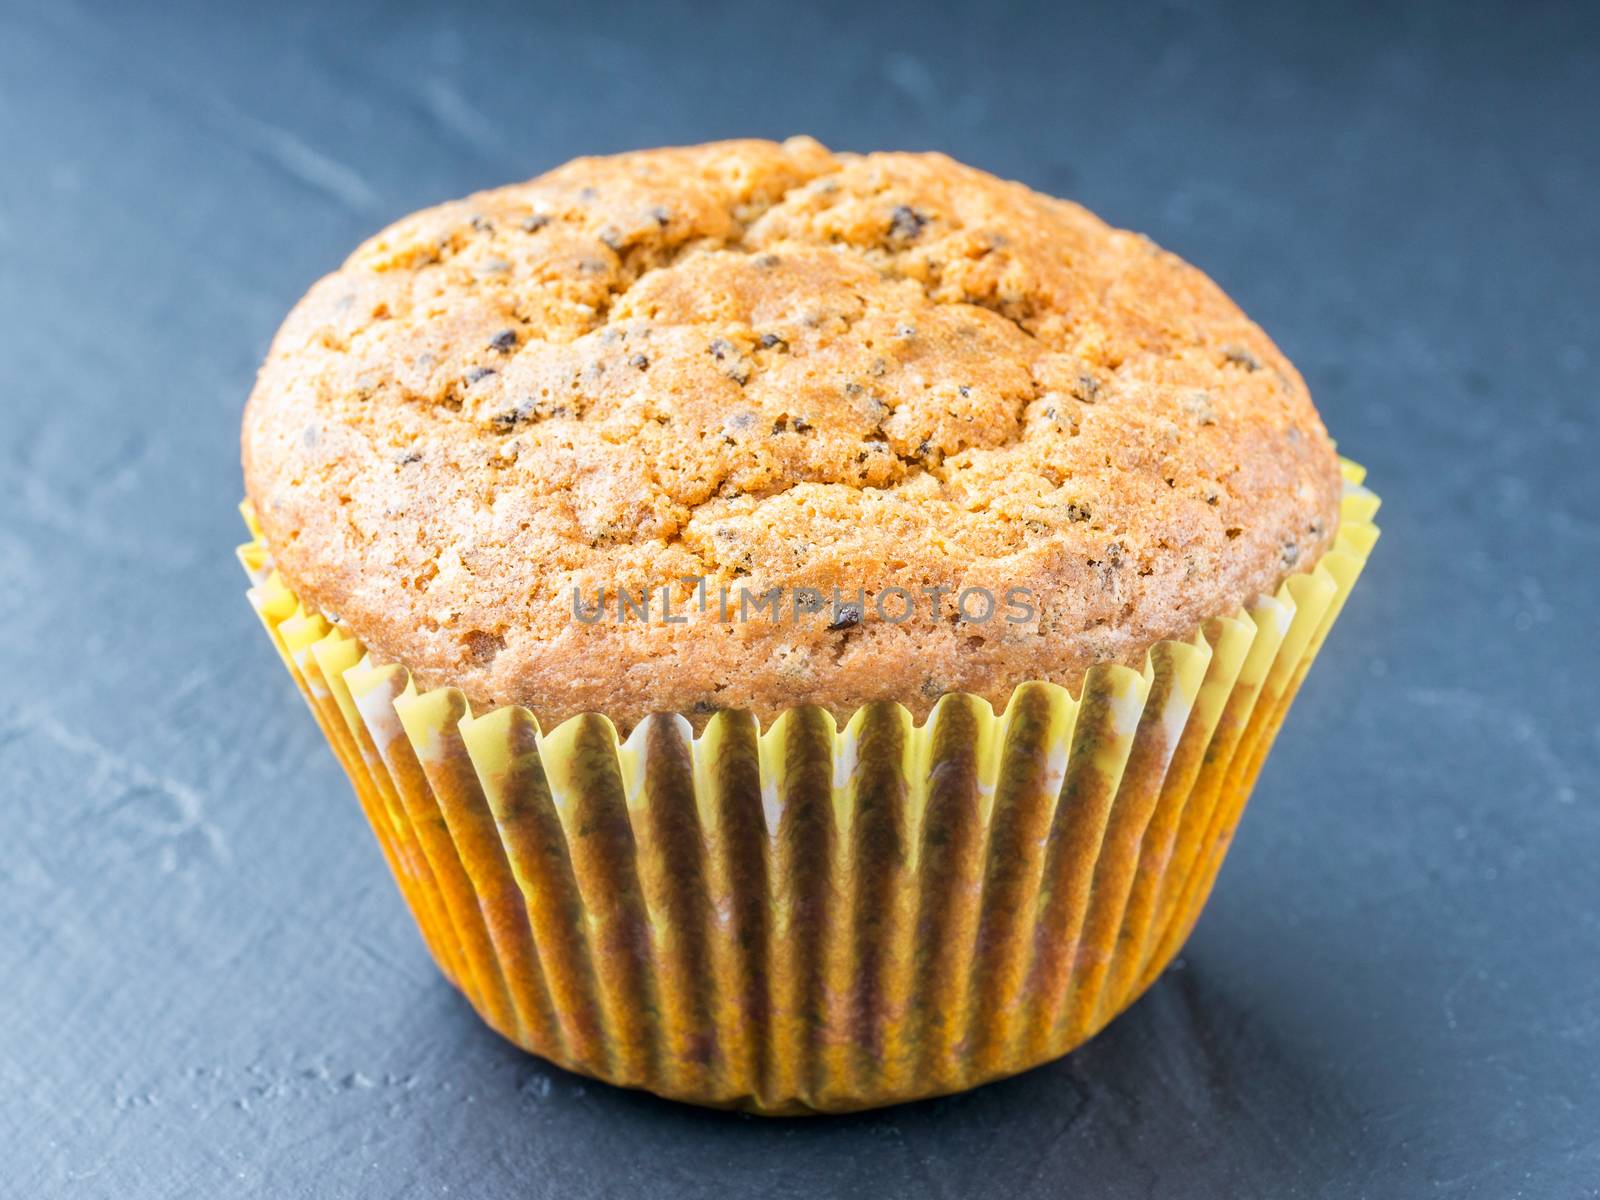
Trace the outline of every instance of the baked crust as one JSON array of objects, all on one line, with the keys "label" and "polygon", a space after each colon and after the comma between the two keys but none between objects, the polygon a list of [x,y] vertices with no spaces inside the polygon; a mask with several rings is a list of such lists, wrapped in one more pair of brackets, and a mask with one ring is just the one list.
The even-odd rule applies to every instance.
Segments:
[{"label": "baked crust", "polygon": [[[372,238],[295,306],[275,339],[248,404],[241,438],[246,486],[277,564],[295,589],[425,686],[455,684],[477,705],[525,703],[546,725],[594,709],[627,726],[649,711],[749,708],[766,721],[791,704],[820,703],[842,716],[868,700],[897,699],[921,716],[944,690],[967,690],[1001,703],[1020,680],[1050,679],[1073,687],[1094,661],[1136,662],[1154,641],[1183,636],[1316,560],[1335,534],[1340,484],[1335,451],[1295,368],[1205,275],[1140,236],[1110,228],[1086,210],[931,154],[834,155],[809,138],[777,143],[744,141],[577,160],[537,179],[419,212]],[[753,599],[780,588],[778,617],[738,620],[741,587]],[[651,594],[650,620],[616,620],[618,590]],[[574,589],[587,616],[602,588],[608,610],[594,623],[574,618]]]}]

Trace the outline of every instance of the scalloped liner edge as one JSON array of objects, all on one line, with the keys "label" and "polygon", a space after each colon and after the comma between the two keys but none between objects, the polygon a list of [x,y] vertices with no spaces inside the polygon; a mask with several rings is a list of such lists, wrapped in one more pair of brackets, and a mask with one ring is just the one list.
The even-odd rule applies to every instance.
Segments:
[{"label": "scalloped liner edge", "polygon": [[1209,620],[1188,639],[1152,645],[1140,670],[1109,663],[1086,671],[1077,699],[1058,684],[1023,682],[1000,713],[978,696],[946,694],[920,726],[898,703],[865,705],[841,729],[825,709],[791,708],[763,731],[748,713],[718,712],[697,737],[682,715],[652,715],[622,740],[604,714],[581,714],[544,733],[528,709],[508,705],[475,715],[457,688],[418,692],[403,666],[375,663],[357,640],[302,603],[276,573],[248,502],[241,507],[253,538],[237,551],[252,583],[247,595],[352,784],[385,858],[437,965],[491,1027],[518,1045],[572,1071],[684,1101],[775,1114],[853,1110],[957,1091],[1055,1059],[1085,1041],[1147,989],[1181,947],[1205,903],[1267,749],[1376,542],[1378,498],[1363,486],[1364,470],[1347,460],[1338,538],[1316,564],[1230,616]]}]

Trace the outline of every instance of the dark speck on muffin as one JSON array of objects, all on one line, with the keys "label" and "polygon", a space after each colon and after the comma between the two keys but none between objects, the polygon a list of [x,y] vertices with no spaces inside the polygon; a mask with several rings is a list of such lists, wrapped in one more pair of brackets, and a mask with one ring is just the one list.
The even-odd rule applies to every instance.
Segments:
[{"label": "dark speck on muffin", "polygon": [[1259,370],[1262,365],[1257,356],[1247,349],[1236,345],[1230,345],[1224,348],[1224,354],[1227,362],[1237,365],[1242,365],[1252,372]]},{"label": "dark speck on muffin", "polygon": [[906,241],[915,240],[928,223],[928,218],[910,205],[899,205],[892,211],[890,231],[895,238]]}]

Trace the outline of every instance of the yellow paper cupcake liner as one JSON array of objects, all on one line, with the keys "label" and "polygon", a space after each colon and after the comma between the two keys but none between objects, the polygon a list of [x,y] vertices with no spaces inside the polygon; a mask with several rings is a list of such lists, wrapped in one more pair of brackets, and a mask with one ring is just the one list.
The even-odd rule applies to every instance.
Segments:
[{"label": "yellow paper cupcake liner", "polygon": [[621,740],[605,715],[582,714],[545,733],[528,710],[510,705],[476,715],[456,688],[418,693],[403,667],[374,663],[356,639],[301,603],[276,572],[247,505],[253,539],[238,552],[254,584],[247,594],[348,776],[430,952],[487,1023],[520,1046],[578,1073],[696,1103],[775,1113],[854,1110],[959,1090],[1057,1058],[1089,1038],[1149,986],[1185,941],[1204,903],[1271,741],[1375,542],[1378,501],[1349,462],[1336,546],[1272,595],[1149,651],[1141,671],[1114,664],[1090,668],[1075,696],[1053,683],[1022,683],[1001,714],[973,695],[947,694],[920,727],[896,703],[866,705],[841,729],[824,709],[792,708],[763,732],[748,713],[719,712],[697,738],[682,716],[654,715]]}]

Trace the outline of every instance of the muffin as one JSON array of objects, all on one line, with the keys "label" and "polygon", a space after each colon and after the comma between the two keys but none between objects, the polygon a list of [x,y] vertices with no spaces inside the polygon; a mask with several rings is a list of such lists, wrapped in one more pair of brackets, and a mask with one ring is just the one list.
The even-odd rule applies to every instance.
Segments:
[{"label": "muffin", "polygon": [[246,409],[242,439],[251,599],[349,776],[431,952],[488,1023],[516,1043],[572,1070],[681,1099],[772,1113],[853,1109],[960,1089],[1065,1054],[1133,1001],[1178,950],[1203,904],[1264,754],[1375,539],[1375,499],[1337,454],[1298,374],[1263,332],[1195,267],[1077,207],[932,154],[837,154],[800,139],[733,142],[578,160],[537,179],[420,212],[373,237],[295,306],[274,341]]}]

